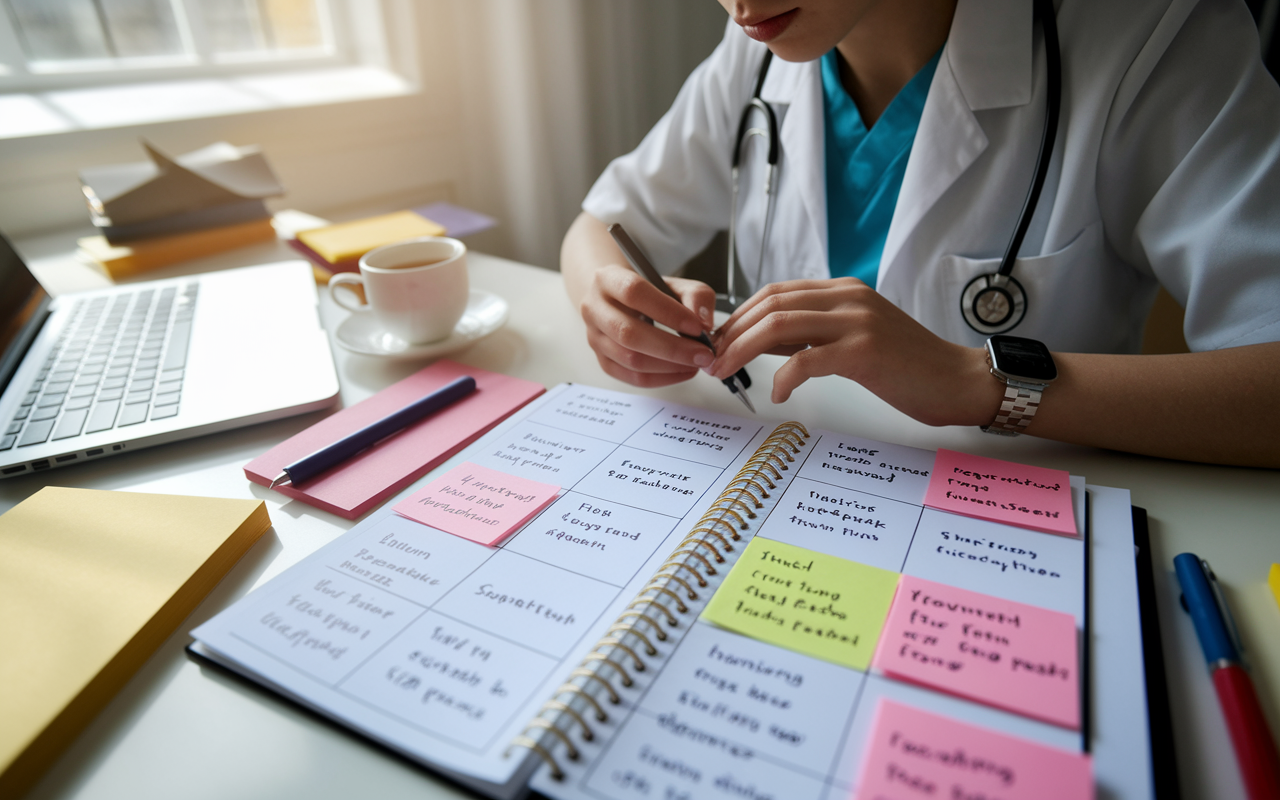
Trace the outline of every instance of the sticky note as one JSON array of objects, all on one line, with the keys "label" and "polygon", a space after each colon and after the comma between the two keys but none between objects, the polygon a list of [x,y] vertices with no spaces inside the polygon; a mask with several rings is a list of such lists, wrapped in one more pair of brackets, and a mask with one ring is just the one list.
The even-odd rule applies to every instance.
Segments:
[{"label": "sticky note", "polygon": [[711,623],[769,643],[838,664],[866,671],[892,600],[899,574],[757,536],[750,542],[701,615]]},{"label": "sticky note", "polygon": [[1079,728],[1080,711],[1076,624],[1072,615],[903,575],[874,660],[874,667],[891,677],[923,685],[1073,729]]},{"label": "sticky note", "polygon": [[1272,564],[1269,575],[1268,581],[1269,585],[1278,605],[1280,605],[1280,564]]},{"label": "sticky note", "polygon": [[482,544],[493,546],[531,519],[556,497],[559,487],[514,476],[468,462],[464,462],[392,508],[395,512],[410,519]]},{"label": "sticky note", "polygon": [[924,501],[925,506],[964,515],[1049,533],[1072,536],[1078,535],[1073,512],[1068,472],[1024,465],[939,448]]},{"label": "sticky note", "polygon": [[1000,798],[1004,800],[1091,800],[1094,796],[1092,761],[1088,756],[1058,749],[882,699],[876,709],[854,800],[889,798],[896,800],[937,800],[941,798]]}]

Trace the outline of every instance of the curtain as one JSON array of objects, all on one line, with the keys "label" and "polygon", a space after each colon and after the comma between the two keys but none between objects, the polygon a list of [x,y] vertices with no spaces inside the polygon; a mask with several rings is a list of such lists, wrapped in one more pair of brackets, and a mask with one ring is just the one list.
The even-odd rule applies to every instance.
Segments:
[{"label": "curtain", "polygon": [[466,179],[460,189],[460,202],[497,217],[501,224],[476,245],[487,252],[553,269],[558,268],[560,242],[588,189],[609,160],[632,149],[667,108],[690,71],[710,53],[722,36],[727,16],[714,0],[452,0],[451,9],[461,63],[462,119]]}]

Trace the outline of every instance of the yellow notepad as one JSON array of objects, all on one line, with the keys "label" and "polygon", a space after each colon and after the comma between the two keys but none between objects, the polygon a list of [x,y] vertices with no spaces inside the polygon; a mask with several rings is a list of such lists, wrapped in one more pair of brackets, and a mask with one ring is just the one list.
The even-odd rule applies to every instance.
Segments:
[{"label": "yellow notepad", "polygon": [[332,264],[359,258],[375,247],[407,239],[426,236],[442,236],[447,233],[444,227],[411,211],[403,211],[395,213],[332,225],[298,233],[298,239]]},{"label": "yellow notepad", "polygon": [[20,797],[271,524],[263,502],[47,487],[0,517],[0,667],[0,797]]}]

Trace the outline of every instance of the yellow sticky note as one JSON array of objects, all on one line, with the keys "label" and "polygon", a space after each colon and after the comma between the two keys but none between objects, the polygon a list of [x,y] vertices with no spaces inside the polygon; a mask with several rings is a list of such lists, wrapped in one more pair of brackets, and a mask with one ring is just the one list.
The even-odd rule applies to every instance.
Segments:
[{"label": "yellow sticky note", "polygon": [[1280,604],[1280,564],[1272,564],[1269,575],[1268,583],[1275,598],[1279,606]]},{"label": "yellow sticky note", "polygon": [[297,238],[332,264],[357,259],[375,247],[403,240],[425,236],[445,236],[447,231],[444,227],[411,211],[402,211],[395,213],[362,219],[299,232]]},{"label": "yellow sticky note", "polygon": [[838,664],[865,671],[870,662],[894,596],[900,574],[757,536],[751,541],[701,615],[711,623],[760,640]]}]

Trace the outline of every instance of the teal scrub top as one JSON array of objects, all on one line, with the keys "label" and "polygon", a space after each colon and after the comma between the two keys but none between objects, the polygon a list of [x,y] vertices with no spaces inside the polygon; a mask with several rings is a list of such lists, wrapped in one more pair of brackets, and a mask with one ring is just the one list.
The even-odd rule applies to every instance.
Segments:
[{"label": "teal scrub top", "polygon": [[833,49],[821,58],[824,107],[826,186],[828,228],[828,263],[832,277],[853,276],[874,288],[886,239],[927,95],[941,54],[941,50],[901,89],[869,131],[865,126],[859,110],[840,82],[837,51]]}]

